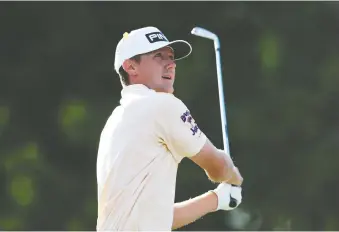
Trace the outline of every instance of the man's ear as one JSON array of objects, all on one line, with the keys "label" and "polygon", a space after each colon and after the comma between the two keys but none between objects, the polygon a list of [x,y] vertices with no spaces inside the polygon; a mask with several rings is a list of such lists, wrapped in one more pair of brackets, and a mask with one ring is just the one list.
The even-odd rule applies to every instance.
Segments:
[{"label": "man's ear", "polygon": [[136,62],[133,61],[133,60],[127,59],[129,60],[125,60],[122,65],[123,69],[130,75],[128,76],[133,76],[137,74],[137,70],[136,72],[137,67]]}]

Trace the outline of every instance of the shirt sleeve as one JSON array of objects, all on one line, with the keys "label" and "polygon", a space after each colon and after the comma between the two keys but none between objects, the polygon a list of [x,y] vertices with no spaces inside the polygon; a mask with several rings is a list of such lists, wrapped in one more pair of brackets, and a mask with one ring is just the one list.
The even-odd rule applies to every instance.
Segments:
[{"label": "shirt sleeve", "polygon": [[195,155],[201,150],[205,143],[207,139],[205,135],[201,130],[195,121],[189,110],[184,103],[173,95],[169,94],[160,94],[157,109],[157,120],[156,118],[159,134],[159,135],[166,145],[170,151],[181,158],[187,157],[191,157]]}]

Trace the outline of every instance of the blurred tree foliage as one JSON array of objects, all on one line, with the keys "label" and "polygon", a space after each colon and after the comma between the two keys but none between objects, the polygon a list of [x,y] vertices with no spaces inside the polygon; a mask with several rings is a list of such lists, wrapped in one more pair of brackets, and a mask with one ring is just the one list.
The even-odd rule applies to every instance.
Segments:
[{"label": "blurred tree foliage", "polygon": [[[222,144],[215,61],[212,42],[191,35],[190,30],[195,26],[206,27],[220,36],[231,153],[244,176],[244,203],[236,210],[228,213],[222,212],[211,214],[184,228],[184,230],[339,230],[339,204],[335,197],[339,194],[338,155],[339,143],[339,89],[339,5],[335,2],[116,2],[0,2],[0,42],[0,85],[0,228],[7,230],[94,230],[97,216],[96,187],[96,155],[99,136],[106,119],[119,101],[121,88],[117,75],[112,70],[115,47],[124,32],[150,25],[160,28],[169,39],[185,39],[193,44],[193,54],[188,58],[177,63],[176,95],[187,104],[199,125],[214,143],[221,148]],[[215,187],[198,167],[185,159],[179,168],[176,201],[182,201]]]}]

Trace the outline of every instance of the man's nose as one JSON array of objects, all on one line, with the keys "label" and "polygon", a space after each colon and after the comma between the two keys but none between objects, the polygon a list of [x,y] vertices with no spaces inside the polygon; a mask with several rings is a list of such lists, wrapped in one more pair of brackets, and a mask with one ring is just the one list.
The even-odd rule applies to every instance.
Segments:
[{"label": "man's nose", "polygon": [[176,68],[176,65],[175,60],[169,60],[167,65],[166,66],[167,69],[172,69]]}]

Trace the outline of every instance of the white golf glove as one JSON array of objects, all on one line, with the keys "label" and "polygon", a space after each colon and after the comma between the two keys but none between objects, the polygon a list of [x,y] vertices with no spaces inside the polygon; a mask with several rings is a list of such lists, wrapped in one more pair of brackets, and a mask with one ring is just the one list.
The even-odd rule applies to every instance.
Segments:
[{"label": "white golf glove", "polygon": [[218,205],[216,211],[219,210],[225,210],[227,211],[232,210],[236,208],[241,204],[242,200],[242,188],[238,186],[233,186],[227,183],[220,183],[216,189],[212,190],[217,196],[218,198]]}]

